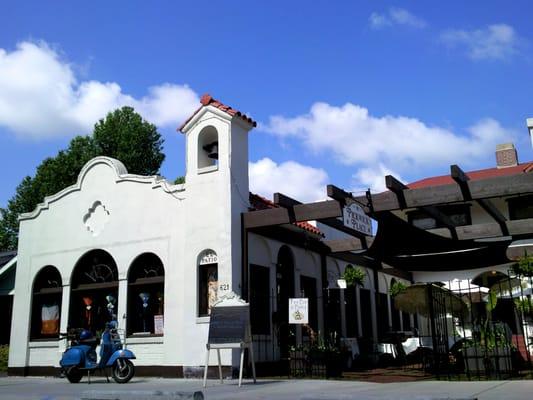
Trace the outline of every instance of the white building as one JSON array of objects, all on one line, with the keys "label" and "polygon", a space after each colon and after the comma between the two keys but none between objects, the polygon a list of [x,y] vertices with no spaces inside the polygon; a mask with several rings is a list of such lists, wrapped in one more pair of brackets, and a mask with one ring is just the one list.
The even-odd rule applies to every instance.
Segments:
[{"label": "white building", "polygon": [[[241,293],[243,252],[242,245],[241,214],[253,208],[270,208],[272,204],[258,196],[249,194],[248,171],[248,133],[256,124],[247,116],[205,95],[200,107],[180,129],[186,136],[186,184],[174,185],[159,177],[130,175],[120,161],[104,157],[96,157],[84,166],[75,185],[47,198],[33,212],[21,215],[9,363],[9,374],[55,373],[66,341],[56,339],[59,333],[71,328],[85,327],[97,332],[103,329],[106,320],[117,318],[120,328],[126,330],[128,348],[135,353],[138,373],[168,376],[196,376],[202,373],[209,322],[209,307],[216,298],[229,291]],[[331,312],[338,335],[377,337],[376,309],[374,275],[368,271],[364,288],[351,291],[345,308],[344,293],[337,289],[322,291],[329,285],[322,280],[324,265],[331,288],[349,263],[311,250],[306,244],[309,240],[317,242],[324,236],[318,229],[306,222],[280,227],[284,240],[269,234],[249,233],[247,260],[250,270],[250,294],[256,355],[259,362],[277,360],[288,347],[287,298],[303,295],[311,299],[311,326],[320,331],[324,330],[323,293],[330,292],[330,301],[338,312]],[[392,276],[379,272],[379,290],[386,299]],[[223,366],[237,366],[237,360],[231,350],[223,351]],[[412,321],[408,316],[402,319],[396,311],[397,329],[408,329]],[[385,306],[389,327],[393,324],[389,301]],[[303,332],[297,328],[295,340],[302,341]]]}]

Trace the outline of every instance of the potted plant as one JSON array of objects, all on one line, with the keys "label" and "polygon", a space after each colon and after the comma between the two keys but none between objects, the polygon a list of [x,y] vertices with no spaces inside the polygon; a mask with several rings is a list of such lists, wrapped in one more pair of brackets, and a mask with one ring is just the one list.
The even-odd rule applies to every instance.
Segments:
[{"label": "potted plant", "polygon": [[396,281],[394,282],[393,282],[389,290],[389,294],[394,298],[395,297],[399,294],[404,292],[407,288],[407,285],[400,281]]},{"label": "potted plant", "polygon": [[363,286],[366,274],[362,269],[358,267],[354,267],[351,265],[347,265],[343,274],[342,277],[346,282],[347,286],[357,286],[355,285]]}]

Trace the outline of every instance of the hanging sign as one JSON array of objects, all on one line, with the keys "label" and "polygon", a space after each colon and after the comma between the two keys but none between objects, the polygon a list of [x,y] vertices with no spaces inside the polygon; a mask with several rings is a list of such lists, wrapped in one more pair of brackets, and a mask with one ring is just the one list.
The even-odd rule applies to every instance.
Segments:
[{"label": "hanging sign", "polygon": [[217,254],[213,251],[205,251],[200,259],[199,265],[205,265],[218,263],[218,259]]},{"label": "hanging sign", "polygon": [[289,298],[289,324],[308,324],[309,316],[309,305],[308,298]]},{"label": "hanging sign", "polygon": [[343,210],[343,222],[345,226],[355,230],[369,236],[373,235],[372,234],[372,227],[371,218],[366,215],[361,207],[355,203],[351,203],[353,204],[346,205]]}]

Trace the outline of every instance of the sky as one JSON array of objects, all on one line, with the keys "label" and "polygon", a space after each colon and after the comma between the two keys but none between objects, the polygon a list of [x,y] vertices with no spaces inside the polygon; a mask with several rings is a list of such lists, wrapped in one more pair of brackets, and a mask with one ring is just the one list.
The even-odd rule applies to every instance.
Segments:
[{"label": "sky", "polygon": [[198,106],[199,97],[205,93],[252,116],[259,124],[250,134],[250,190],[267,197],[279,191],[304,202],[324,199],[329,182],[354,193],[384,190],[384,176],[390,174],[407,183],[429,176],[449,174],[449,165],[457,164],[467,171],[495,166],[494,150],[498,143],[514,142],[521,162],[533,160],[525,119],[533,116],[533,56],[532,2],[526,1],[276,1],[181,2],[177,1],[1,1],[0,29],[0,207],[5,207],[23,177],[34,174],[39,163],[67,146],[72,136],[90,134],[95,123],[109,111],[130,104],[147,120],[157,125],[165,140],[166,159],[160,174],[172,180],[185,173],[184,138],[176,129]]}]

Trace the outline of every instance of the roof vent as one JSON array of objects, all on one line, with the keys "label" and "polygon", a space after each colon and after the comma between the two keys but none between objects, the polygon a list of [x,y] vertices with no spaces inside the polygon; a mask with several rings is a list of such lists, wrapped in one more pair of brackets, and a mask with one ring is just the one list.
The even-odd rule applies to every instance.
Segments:
[{"label": "roof vent", "polygon": [[497,168],[503,168],[510,167],[518,165],[518,159],[516,150],[513,143],[507,143],[505,144],[501,144],[496,146],[496,156]]}]

